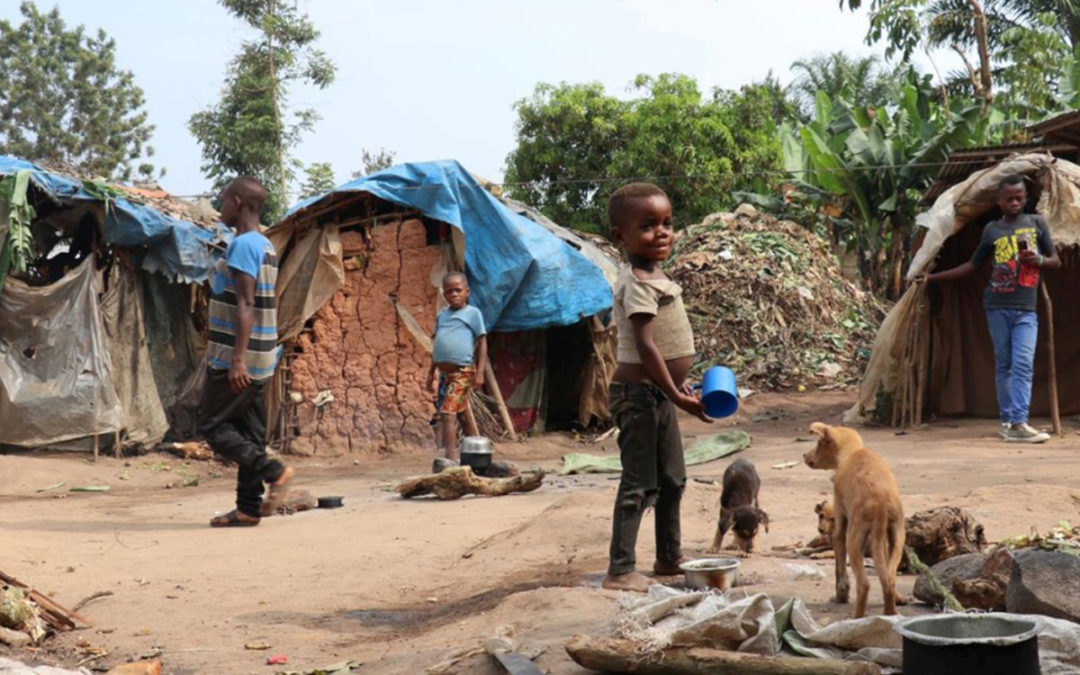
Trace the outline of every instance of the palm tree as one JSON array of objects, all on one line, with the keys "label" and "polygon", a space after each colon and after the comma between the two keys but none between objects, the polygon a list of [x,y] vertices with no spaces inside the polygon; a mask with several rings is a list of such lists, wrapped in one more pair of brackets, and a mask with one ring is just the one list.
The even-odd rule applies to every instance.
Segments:
[{"label": "palm tree", "polygon": [[892,85],[880,58],[875,55],[863,57],[849,55],[841,51],[825,55],[817,55],[808,59],[795,61],[790,68],[797,75],[791,86],[791,92],[804,116],[809,116],[814,107],[818,92],[824,92],[832,101],[840,98],[859,106],[876,105],[890,97]]}]

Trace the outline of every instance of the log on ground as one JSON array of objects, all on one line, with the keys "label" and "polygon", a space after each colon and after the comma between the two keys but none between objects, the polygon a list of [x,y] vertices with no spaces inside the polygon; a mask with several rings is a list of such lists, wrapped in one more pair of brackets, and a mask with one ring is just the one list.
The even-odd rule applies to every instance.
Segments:
[{"label": "log on ground", "polygon": [[638,673],[646,675],[787,675],[880,675],[881,669],[874,663],[787,656],[765,656],[700,647],[670,647],[653,654],[642,654],[639,650],[640,645],[634,641],[602,636],[575,635],[566,645],[567,652],[574,661],[583,667],[603,672],[622,673]]},{"label": "log on ground", "polygon": [[528,492],[537,489],[542,483],[546,473],[542,470],[530,475],[521,475],[508,478],[488,478],[476,476],[468,466],[450,467],[438,474],[409,478],[394,488],[404,499],[431,494],[442,500],[453,500],[469,494],[489,496],[499,496],[517,492]]}]

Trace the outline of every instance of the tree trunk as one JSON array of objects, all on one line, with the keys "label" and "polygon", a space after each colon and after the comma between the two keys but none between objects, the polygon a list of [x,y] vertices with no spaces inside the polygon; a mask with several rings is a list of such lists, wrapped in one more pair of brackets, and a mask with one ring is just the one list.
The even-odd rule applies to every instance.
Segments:
[{"label": "tree trunk", "polygon": [[[278,162],[279,178],[279,191],[283,208],[287,208],[289,204],[288,191],[288,182],[285,158],[284,137],[284,130],[280,108],[278,91],[280,83],[276,73],[276,66],[272,33],[265,27],[269,65],[269,72],[271,87],[270,91],[275,125],[277,129]],[[271,17],[275,16],[276,8],[274,0],[270,0],[267,14]]]},{"label": "tree trunk", "polygon": [[994,97],[992,89],[992,76],[990,54],[988,43],[987,22],[986,16],[981,5],[978,0],[967,0],[972,10],[974,30],[977,43],[980,62],[981,93],[983,100],[983,110],[984,114],[988,111]]}]

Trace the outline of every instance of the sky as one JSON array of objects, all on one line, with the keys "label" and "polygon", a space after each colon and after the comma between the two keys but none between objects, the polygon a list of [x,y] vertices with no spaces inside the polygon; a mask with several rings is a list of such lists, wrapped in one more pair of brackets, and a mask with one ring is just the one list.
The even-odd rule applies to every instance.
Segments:
[{"label": "sky", "polygon": [[[538,82],[600,82],[612,94],[624,96],[635,74],[677,72],[695,76],[703,93],[715,86],[731,88],[763,79],[771,70],[783,83],[791,80],[790,64],[798,59],[839,50],[865,55],[875,51],[864,44],[866,14],[841,11],[836,0],[500,0],[299,0],[322,35],[318,45],[337,64],[337,80],[327,89],[299,88],[290,95],[292,106],[315,108],[323,117],[293,152],[302,163],[331,162],[340,183],[361,167],[362,150],[395,150],[397,162],[454,158],[474,173],[499,181],[514,142],[515,102],[530,95]],[[168,169],[161,185],[176,195],[200,195],[210,188],[200,169],[200,147],[186,128],[189,117],[217,101],[228,61],[253,33],[213,0],[52,0],[68,24],[104,29],[116,42],[118,67],[129,70],[145,93],[150,121],[155,125],[153,162]],[[20,0],[0,0],[0,18],[18,22]],[[50,0],[37,0],[40,9],[50,7]]]}]

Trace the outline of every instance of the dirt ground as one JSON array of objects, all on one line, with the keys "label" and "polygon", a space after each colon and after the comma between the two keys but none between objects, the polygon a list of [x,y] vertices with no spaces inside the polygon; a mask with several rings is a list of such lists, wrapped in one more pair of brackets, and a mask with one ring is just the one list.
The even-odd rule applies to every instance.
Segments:
[{"label": "dirt ground", "polygon": [[[214,462],[188,462],[163,454],[91,464],[83,455],[0,455],[0,569],[71,606],[98,591],[111,591],[82,610],[94,627],[52,638],[37,654],[0,650],[4,656],[71,667],[85,658],[87,645],[109,651],[87,667],[105,667],[159,651],[169,674],[271,673],[281,669],[265,665],[267,655],[288,655],[288,670],[314,668],[350,658],[363,663],[359,673],[416,673],[492,635],[499,625],[513,624],[525,648],[547,648],[536,661],[551,674],[586,673],[566,657],[563,644],[573,633],[604,631],[615,608],[617,593],[601,590],[616,475],[552,476],[534,493],[446,502],[400,499],[391,489],[402,478],[427,471],[432,455],[414,451],[380,460],[306,460],[298,464],[298,485],[317,495],[343,495],[345,508],[270,518],[254,529],[216,530],[206,526],[212,514],[231,508],[233,471]],[[1040,446],[1020,447],[999,442],[994,420],[941,421],[902,435],[888,429],[864,429],[867,444],[890,460],[901,485],[906,513],[946,503],[963,507],[985,526],[990,541],[1080,518],[1080,491],[1074,490],[1080,434],[1069,420],[1064,437]],[[751,396],[736,419],[709,426],[684,418],[687,442],[735,424],[753,434],[753,446],[742,454],[756,464],[763,481],[761,504],[770,513],[771,531],[761,539],[761,552],[742,562],[741,574],[748,591],[804,598],[818,619],[841,619],[850,608],[830,604],[831,562],[817,562],[826,579],[794,581],[787,564],[808,562],[773,549],[812,539],[817,522],[812,507],[832,489],[828,474],[799,465],[777,470],[772,465],[800,458],[810,448],[805,427],[815,419],[838,423],[854,396],[849,392]],[[689,556],[705,551],[716,525],[720,488],[707,482],[719,479],[729,459],[692,467],[683,507],[683,543]],[[519,444],[500,443],[498,453],[523,467],[556,467],[565,451],[616,452],[613,441],[588,446],[567,435],[551,435]],[[650,569],[654,554],[651,516],[646,517],[639,540],[639,569]],[[455,673],[499,673],[486,656],[461,661]],[[68,493],[71,486],[111,485],[107,493]],[[880,590],[871,590],[871,612],[881,612]],[[914,577],[901,579],[901,590],[910,592]],[[270,650],[245,649],[251,643],[268,643]],[[927,611],[911,605],[903,613]],[[66,485],[40,492],[62,480]]]}]

